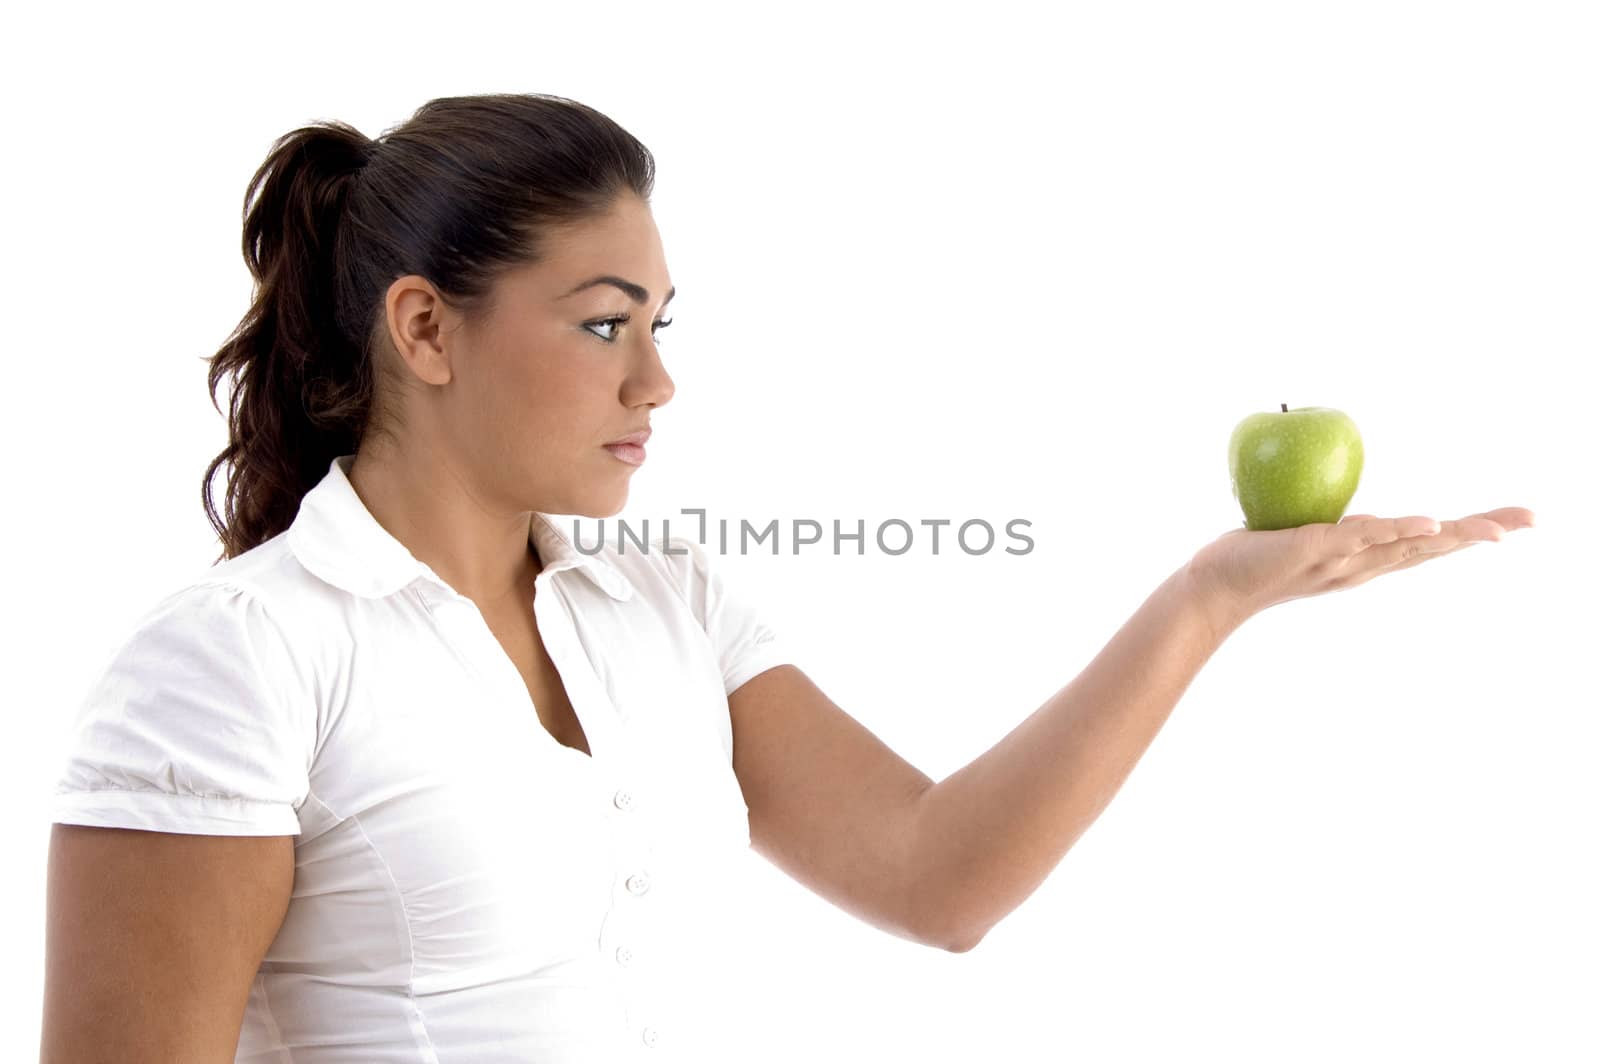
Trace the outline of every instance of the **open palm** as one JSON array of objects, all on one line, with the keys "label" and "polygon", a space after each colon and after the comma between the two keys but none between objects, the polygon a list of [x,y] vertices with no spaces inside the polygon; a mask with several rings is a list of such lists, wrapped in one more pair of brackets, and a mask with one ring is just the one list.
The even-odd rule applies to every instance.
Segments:
[{"label": "open palm", "polygon": [[1316,523],[1272,531],[1230,530],[1200,550],[1190,564],[1196,579],[1233,618],[1241,619],[1280,602],[1356,586],[1381,573],[1397,571],[1486,540],[1499,541],[1506,533],[1533,525],[1533,512],[1522,507],[1506,507],[1442,522],[1423,516],[1381,518],[1368,514],[1350,514],[1336,523]]}]

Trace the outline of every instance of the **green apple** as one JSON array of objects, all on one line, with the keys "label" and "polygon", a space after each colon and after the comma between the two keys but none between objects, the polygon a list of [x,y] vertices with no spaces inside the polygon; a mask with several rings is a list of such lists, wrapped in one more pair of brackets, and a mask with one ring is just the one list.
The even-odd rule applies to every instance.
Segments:
[{"label": "green apple", "polygon": [[1250,530],[1276,530],[1314,523],[1338,523],[1357,488],[1365,454],[1355,422],[1341,411],[1322,407],[1289,408],[1283,403],[1280,411],[1251,414],[1238,423],[1229,441],[1228,460],[1233,493],[1245,515],[1245,527]]}]

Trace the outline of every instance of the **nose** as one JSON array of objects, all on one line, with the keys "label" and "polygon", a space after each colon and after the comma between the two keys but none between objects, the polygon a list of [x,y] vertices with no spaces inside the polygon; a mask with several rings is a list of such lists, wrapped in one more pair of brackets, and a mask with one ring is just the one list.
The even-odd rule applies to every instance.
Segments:
[{"label": "nose", "polygon": [[642,342],[642,352],[624,385],[624,401],[630,406],[644,403],[659,407],[670,401],[675,392],[675,386],[663,363],[659,349],[653,340],[647,339]]}]

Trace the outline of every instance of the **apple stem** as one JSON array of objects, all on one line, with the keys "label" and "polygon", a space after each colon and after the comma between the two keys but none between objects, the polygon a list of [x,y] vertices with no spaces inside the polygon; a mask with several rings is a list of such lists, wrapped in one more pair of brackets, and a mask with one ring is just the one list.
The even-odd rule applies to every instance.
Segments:
[{"label": "apple stem", "polygon": [[1288,412],[1287,403],[1281,403],[1281,412]]}]

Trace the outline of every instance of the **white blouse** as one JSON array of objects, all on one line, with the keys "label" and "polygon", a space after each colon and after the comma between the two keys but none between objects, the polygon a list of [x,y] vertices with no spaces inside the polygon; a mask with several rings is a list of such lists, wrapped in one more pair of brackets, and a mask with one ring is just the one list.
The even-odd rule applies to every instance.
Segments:
[{"label": "white blouse", "polygon": [[592,755],[559,743],[540,723],[521,675],[477,610],[376,522],[350,484],[346,454],[305,497],[291,527],[156,603],[89,688],[54,797],[53,822],[195,834],[296,836],[293,899],[250,989],[235,1061],[258,1064],[511,1064],[677,1059],[674,1019],[693,991],[672,978],[674,951],[693,949],[724,863],[749,848],[747,808],[734,772],[727,696],[749,678],[788,659],[770,627],[727,588],[694,541],[607,542],[593,555],[581,553],[545,514],[534,514],[529,532],[543,562],[533,603],[538,628],[584,730]]}]

